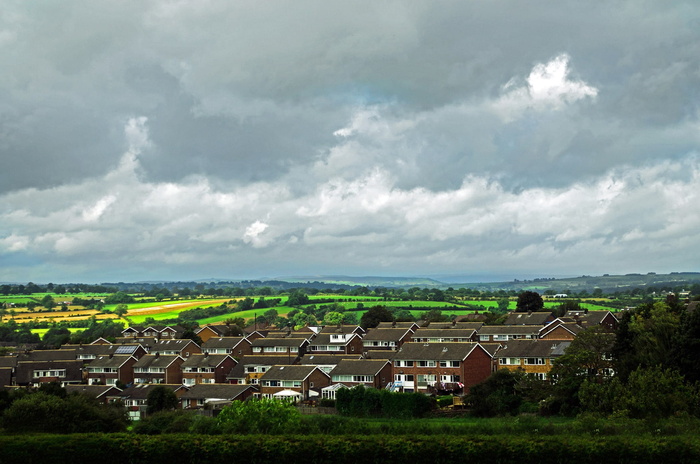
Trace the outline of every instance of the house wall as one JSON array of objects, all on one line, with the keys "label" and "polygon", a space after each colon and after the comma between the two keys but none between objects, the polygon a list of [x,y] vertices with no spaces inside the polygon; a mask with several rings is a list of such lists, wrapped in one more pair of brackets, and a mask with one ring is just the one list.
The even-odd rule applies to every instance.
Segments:
[{"label": "house wall", "polygon": [[540,338],[543,340],[572,340],[575,338],[575,334],[571,333],[570,331],[565,329],[562,325],[550,331],[550,332]]}]

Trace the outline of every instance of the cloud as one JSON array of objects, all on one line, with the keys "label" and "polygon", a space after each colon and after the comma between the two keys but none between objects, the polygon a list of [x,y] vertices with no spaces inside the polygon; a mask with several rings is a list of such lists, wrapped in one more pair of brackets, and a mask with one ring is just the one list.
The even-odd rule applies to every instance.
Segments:
[{"label": "cloud", "polygon": [[569,63],[570,57],[566,54],[560,54],[545,64],[539,63],[535,65],[526,80],[526,86],[516,87],[515,79],[511,79],[504,87],[505,94],[494,103],[494,109],[507,120],[515,119],[524,111],[529,108],[541,111],[546,110],[558,110],[569,104],[588,97],[595,98],[599,90],[581,81],[569,80]]},{"label": "cloud", "polygon": [[691,251],[698,217],[692,212],[700,139],[697,90],[700,86],[700,31],[691,20],[698,8],[691,3],[588,6],[572,0],[523,7],[519,1],[388,4],[304,0],[292,6],[280,1],[253,3],[212,0],[201,4],[159,1],[56,6],[9,2],[0,13],[0,159],[0,249],[6,279],[55,273],[93,278],[104,271],[120,279],[163,278],[183,266],[195,276],[238,273],[272,275],[305,267],[312,272],[413,271],[476,268],[517,269],[616,265],[632,272],[636,263],[659,262],[670,268],[695,267]]}]

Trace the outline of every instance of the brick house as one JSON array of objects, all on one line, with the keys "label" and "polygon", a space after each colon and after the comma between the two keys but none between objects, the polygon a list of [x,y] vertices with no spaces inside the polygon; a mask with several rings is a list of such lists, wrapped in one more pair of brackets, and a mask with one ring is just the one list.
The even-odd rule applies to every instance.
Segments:
[{"label": "brick house", "polygon": [[135,357],[130,355],[108,355],[106,356],[99,356],[88,364],[86,369],[87,375],[87,384],[92,385],[98,384],[105,385],[115,385],[119,382],[125,385],[134,381],[134,373],[133,366],[139,360]]},{"label": "brick house", "polygon": [[478,332],[478,342],[503,342],[515,339],[535,339],[539,337],[539,334],[542,327],[535,325],[495,325],[491,326],[483,326]]},{"label": "brick house", "polygon": [[143,357],[136,362],[133,367],[134,373],[134,383],[139,384],[182,384],[182,375],[181,366],[186,359],[178,355],[162,355],[157,353],[155,354],[149,354]]},{"label": "brick house", "polygon": [[179,398],[183,409],[196,410],[208,408],[214,411],[219,410],[234,401],[244,401],[258,392],[258,387],[251,385],[211,384],[196,384],[188,388]]},{"label": "brick house", "polygon": [[543,312],[514,312],[510,313],[503,325],[536,325],[543,326],[554,320],[554,316],[552,312],[541,311]]},{"label": "brick house", "polygon": [[346,386],[351,387],[358,385],[362,385],[378,389],[382,389],[392,382],[392,363],[387,360],[369,360],[365,359],[353,360],[346,359],[340,361],[330,373],[332,384],[341,383]]},{"label": "brick house", "polygon": [[307,353],[320,354],[343,354],[362,353],[363,343],[361,336],[356,333],[341,333],[332,332],[328,333],[320,333],[310,342],[307,348]]},{"label": "brick house", "polygon": [[300,357],[304,355],[309,342],[306,338],[260,338],[252,341],[251,349],[253,355],[275,355],[273,356],[287,355],[291,357]]},{"label": "brick house", "polygon": [[300,365],[293,365],[289,366],[272,366],[260,379],[260,395],[269,398],[280,395],[285,390],[295,392],[299,394],[300,399],[307,400],[311,397],[319,396],[322,388],[330,385],[330,376],[316,366],[308,365],[304,366]]},{"label": "brick house", "polygon": [[172,355],[178,355],[184,358],[188,357],[192,354],[197,354],[202,353],[201,347],[196,343],[189,339],[168,339],[166,340],[158,340],[146,347],[149,353],[149,354]]},{"label": "brick house", "polygon": [[238,364],[234,367],[226,377],[229,383],[234,384],[250,384],[255,385],[259,384],[259,380],[273,365],[291,365],[296,364],[299,358],[286,356],[258,355],[248,355],[240,359]]},{"label": "brick house", "polygon": [[496,366],[500,369],[504,368],[512,371],[521,370],[526,373],[535,375],[539,379],[543,380],[547,379],[555,359],[564,354],[565,349],[570,345],[570,341],[526,340],[510,340],[499,349],[496,353],[494,359]]},{"label": "brick house", "polygon": [[193,354],[181,364],[183,384],[189,386],[197,384],[202,384],[227,383],[226,377],[237,363],[235,359],[229,355],[225,354],[206,354]]},{"label": "brick house", "polygon": [[414,332],[412,329],[406,328],[375,328],[369,329],[363,340],[363,351],[376,350],[396,350],[401,347],[404,343],[408,341]]},{"label": "brick house", "polygon": [[393,358],[394,383],[390,386],[392,390],[409,391],[432,393],[450,392],[454,393],[467,392],[470,387],[481,382],[490,376],[492,371],[492,354],[478,343],[419,343],[411,342],[403,345]]},{"label": "brick house", "polygon": [[244,337],[211,337],[201,345],[202,351],[211,354],[228,354],[236,358],[240,358],[246,355],[252,354],[251,342]]},{"label": "brick house", "polygon": [[473,329],[443,328],[435,328],[430,327],[426,328],[420,328],[411,335],[409,341],[423,343],[461,342],[475,342],[477,337],[477,332]]}]

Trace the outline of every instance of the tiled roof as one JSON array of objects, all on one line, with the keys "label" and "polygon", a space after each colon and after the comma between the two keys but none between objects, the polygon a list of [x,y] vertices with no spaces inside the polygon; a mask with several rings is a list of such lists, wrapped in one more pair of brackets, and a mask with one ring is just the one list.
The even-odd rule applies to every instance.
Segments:
[{"label": "tiled roof", "polygon": [[363,357],[359,354],[305,354],[301,359],[300,363],[303,365],[328,365],[337,364],[340,360],[347,359],[360,359]]},{"label": "tiled roof", "polygon": [[514,312],[509,315],[505,322],[505,325],[518,325],[522,324],[529,325],[544,325],[548,320],[552,318],[552,312]]},{"label": "tiled roof", "polygon": [[534,325],[491,325],[487,326],[485,325],[478,331],[479,335],[537,335],[542,328],[542,326]]},{"label": "tiled roof", "polygon": [[405,360],[463,360],[475,349],[480,349],[479,344],[462,342],[454,343],[449,342],[445,343],[430,343],[410,342],[404,344],[394,357],[394,359]]},{"label": "tiled roof", "polygon": [[313,371],[318,369],[321,372],[317,366],[309,365],[292,365],[282,366],[276,365],[278,366],[272,366],[268,371],[264,373],[260,380],[305,380]]},{"label": "tiled roof", "polygon": [[538,357],[542,358],[553,357],[559,355],[558,353],[563,353],[564,349],[569,346],[571,342],[567,341],[531,340],[510,340],[503,344],[501,349],[497,352],[495,357],[499,358],[512,357],[518,358],[529,357]]},{"label": "tiled roof", "polygon": [[331,376],[338,375],[376,375],[390,362],[386,360],[372,360],[363,359],[359,360],[341,360],[330,373]]},{"label": "tiled roof", "polygon": [[211,384],[197,384],[190,387],[186,392],[181,395],[180,399],[209,399],[232,400],[236,398],[250,389],[257,391],[256,387],[252,385]]},{"label": "tiled roof", "polygon": [[193,354],[185,360],[186,361],[182,364],[182,368],[201,367],[217,367],[226,360],[229,359],[233,360],[233,358],[226,354]]},{"label": "tiled roof", "polygon": [[178,359],[182,360],[183,358],[178,355],[158,355],[150,354],[144,356],[135,363],[133,367],[136,368],[145,368],[149,367],[158,368],[164,368],[169,366]]},{"label": "tiled roof", "polygon": [[411,331],[406,328],[374,328],[368,330],[367,334],[363,338],[363,340],[368,341],[397,341],[402,339]]},{"label": "tiled roof", "polygon": [[117,368],[122,366],[130,360],[135,360],[137,359],[130,355],[114,355],[112,356],[99,356],[90,362],[88,366],[93,368],[97,367],[101,368],[108,367],[113,368]]}]

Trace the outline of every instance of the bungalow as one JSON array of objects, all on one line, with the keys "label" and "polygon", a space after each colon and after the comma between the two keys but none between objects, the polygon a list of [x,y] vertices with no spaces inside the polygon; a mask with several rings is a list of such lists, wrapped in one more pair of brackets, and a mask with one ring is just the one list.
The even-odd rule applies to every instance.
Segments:
[{"label": "bungalow", "polygon": [[[319,396],[322,388],[330,385],[330,376],[316,366],[306,365],[294,365],[290,366],[272,366],[260,379],[260,396],[270,398],[278,396],[297,396],[303,400],[307,400],[311,397]],[[288,394],[285,390],[293,392],[292,394]]]},{"label": "bungalow", "polygon": [[64,386],[68,394],[75,393],[79,393],[96,399],[104,403],[108,402],[108,397],[119,394],[123,390],[111,385],[98,385],[73,384]]},{"label": "bungalow", "polygon": [[226,377],[237,363],[235,359],[229,355],[225,354],[205,354],[193,354],[183,362],[181,366],[183,384],[189,386],[197,384],[203,384],[226,383]]},{"label": "bungalow", "polygon": [[[120,392],[110,393],[107,397],[108,402],[117,401],[121,401],[126,406],[130,419],[134,420],[138,420],[145,416],[147,409],[147,401],[149,392],[159,385],[151,384],[141,384],[129,387]],[[179,384],[162,384],[162,386],[172,390],[179,399],[186,391],[186,388]]]},{"label": "bungalow", "polygon": [[235,401],[244,401],[258,392],[258,387],[251,385],[211,384],[195,384],[190,387],[179,397],[182,409],[210,409],[215,411],[219,410]]},{"label": "bungalow", "polygon": [[392,380],[392,365],[390,361],[386,360],[372,360],[361,359],[357,360],[341,360],[330,373],[332,384],[341,383],[346,386],[351,387],[358,385],[362,385],[379,389],[385,388]]},{"label": "bungalow", "polygon": [[178,355],[162,355],[157,353],[147,355],[138,360],[133,366],[134,374],[134,382],[137,384],[182,384],[182,376],[181,365],[184,363],[185,359]]},{"label": "bungalow", "polygon": [[419,343],[411,342],[403,345],[393,358],[394,383],[389,387],[393,390],[416,391],[429,393],[448,392],[459,392],[479,383],[490,376],[492,369],[492,354],[478,343]]}]

